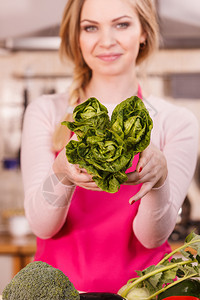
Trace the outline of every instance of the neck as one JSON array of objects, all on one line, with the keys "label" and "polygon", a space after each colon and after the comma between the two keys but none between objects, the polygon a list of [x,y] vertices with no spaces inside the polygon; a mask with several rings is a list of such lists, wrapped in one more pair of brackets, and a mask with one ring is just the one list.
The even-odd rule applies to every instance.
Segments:
[{"label": "neck", "polygon": [[96,76],[93,76],[85,91],[86,98],[85,100],[91,97],[95,97],[96,98],[103,103],[110,103],[117,104],[126,99],[129,97],[137,95],[138,87],[138,81],[135,75],[131,77],[129,76],[118,76],[120,77],[115,76],[111,77],[101,76],[94,75]]}]

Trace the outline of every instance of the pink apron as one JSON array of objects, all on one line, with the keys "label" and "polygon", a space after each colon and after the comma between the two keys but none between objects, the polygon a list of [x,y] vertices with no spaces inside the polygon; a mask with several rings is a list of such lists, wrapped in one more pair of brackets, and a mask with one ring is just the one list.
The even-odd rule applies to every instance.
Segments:
[{"label": "pink apron", "polygon": [[[134,186],[122,185],[117,193],[111,194],[104,192],[90,191],[76,186],[66,221],[60,232],[53,237],[45,240],[37,238],[37,251],[35,256],[35,260],[41,260],[63,271],[78,290],[84,291],[115,292],[131,278],[136,276],[135,270],[141,270],[153,264],[156,264],[162,257],[171,250],[167,241],[160,247],[152,249],[145,248],[137,239],[133,232],[132,225],[134,219],[137,213],[141,199],[131,206],[128,201],[130,197],[134,195],[140,189],[140,185]],[[139,154],[135,156],[132,167],[127,171],[134,171],[138,162]],[[141,97],[140,89],[137,96]]]}]

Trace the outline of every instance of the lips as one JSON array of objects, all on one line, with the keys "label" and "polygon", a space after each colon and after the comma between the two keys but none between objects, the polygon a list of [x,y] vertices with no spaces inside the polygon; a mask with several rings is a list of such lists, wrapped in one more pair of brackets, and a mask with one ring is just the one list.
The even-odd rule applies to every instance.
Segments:
[{"label": "lips", "polygon": [[103,54],[97,55],[98,58],[106,62],[111,62],[116,60],[121,57],[121,54],[119,53],[112,53],[108,54]]}]

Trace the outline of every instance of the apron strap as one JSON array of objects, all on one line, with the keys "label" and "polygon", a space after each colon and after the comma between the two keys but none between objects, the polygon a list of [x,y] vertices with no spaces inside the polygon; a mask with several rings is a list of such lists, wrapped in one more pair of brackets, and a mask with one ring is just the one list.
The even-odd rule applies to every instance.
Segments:
[{"label": "apron strap", "polygon": [[144,98],[142,96],[142,90],[140,85],[138,83],[138,90],[137,95],[140,99]]}]

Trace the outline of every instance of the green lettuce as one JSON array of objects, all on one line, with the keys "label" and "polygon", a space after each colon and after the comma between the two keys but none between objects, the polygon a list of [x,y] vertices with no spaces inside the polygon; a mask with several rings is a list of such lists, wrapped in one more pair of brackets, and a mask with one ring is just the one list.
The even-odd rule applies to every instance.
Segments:
[{"label": "green lettuce", "polygon": [[66,126],[77,135],[78,141],[71,140],[66,146],[66,155],[69,162],[73,164],[78,164],[81,168],[85,168],[89,174],[93,174],[93,179],[102,190],[110,193],[114,193],[118,191],[120,187],[127,179],[126,170],[131,167],[134,156],[145,149],[149,145],[151,132],[153,123],[145,106],[140,98],[134,96],[125,100],[115,107],[110,120],[108,114],[107,108],[103,105],[95,98],[90,98],[83,103],[79,105],[74,109],[73,116],[74,122],[69,122],[65,121],[61,123]]},{"label": "green lettuce", "polygon": [[109,120],[108,111],[106,107],[100,103],[97,99],[92,97],[83,103],[77,106],[76,107],[73,112],[73,116],[74,122],[69,122],[65,121],[61,123],[68,126],[67,127],[73,132],[75,132],[79,140],[83,139],[86,135],[95,135],[96,133],[99,135],[101,131],[103,133],[104,129],[109,125]]}]

